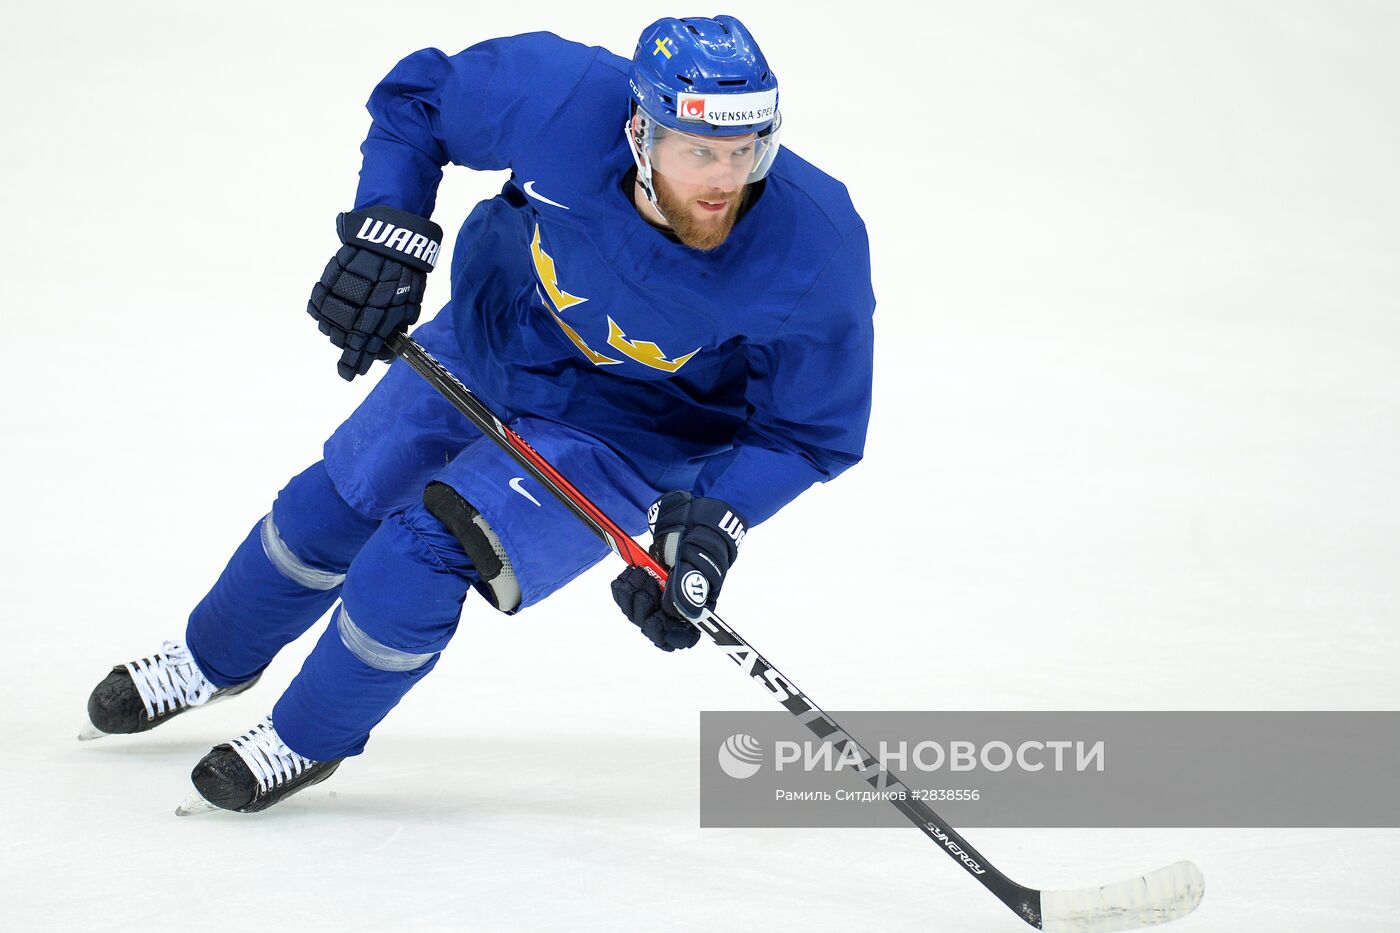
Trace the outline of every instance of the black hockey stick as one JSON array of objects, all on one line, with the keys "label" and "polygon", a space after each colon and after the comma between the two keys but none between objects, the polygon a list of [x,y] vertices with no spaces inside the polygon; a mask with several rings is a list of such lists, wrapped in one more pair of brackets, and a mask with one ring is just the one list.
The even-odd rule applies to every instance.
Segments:
[{"label": "black hockey stick", "polygon": [[[1117,884],[1067,891],[1043,891],[1022,886],[1007,878],[883,765],[716,615],[706,610],[696,626],[821,740],[830,742],[838,756],[853,748],[860,758],[859,773],[869,785],[1030,926],[1043,930],[1103,933],[1164,923],[1188,914],[1200,903],[1204,888],[1203,876],[1193,863],[1185,860]],[[389,339],[389,347],[593,531],[632,567],[642,567],[664,586],[667,570],[495,415],[417,342],[401,334]]]}]

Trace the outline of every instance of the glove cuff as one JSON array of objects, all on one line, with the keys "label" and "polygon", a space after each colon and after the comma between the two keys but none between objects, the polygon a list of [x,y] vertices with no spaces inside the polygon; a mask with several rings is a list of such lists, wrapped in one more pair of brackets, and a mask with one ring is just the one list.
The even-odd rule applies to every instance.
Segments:
[{"label": "glove cuff", "polygon": [[648,522],[653,535],[652,554],[667,567],[673,566],[678,558],[677,551],[681,534],[694,534],[699,529],[708,529],[713,533],[715,543],[724,549],[729,565],[737,559],[739,548],[747,532],[747,522],[731,507],[721,500],[703,497],[695,497],[684,491],[669,492],[656,501],[648,511]]},{"label": "glove cuff", "polygon": [[343,244],[359,247],[394,260],[425,273],[432,271],[440,253],[443,231],[439,225],[421,216],[384,205],[372,205],[361,210],[342,213],[337,216],[337,232]]},{"label": "glove cuff", "polygon": [[731,507],[721,500],[697,496],[690,501],[688,520],[691,527],[699,526],[716,530],[728,549],[731,562],[737,558],[738,551],[747,532],[747,522]]}]

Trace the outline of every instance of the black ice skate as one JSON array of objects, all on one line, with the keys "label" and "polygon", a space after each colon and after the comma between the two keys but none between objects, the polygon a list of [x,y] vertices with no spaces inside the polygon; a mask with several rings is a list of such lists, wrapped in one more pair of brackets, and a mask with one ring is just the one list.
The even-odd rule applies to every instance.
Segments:
[{"label": "black ice skate", "polygon": [[343,759],[320,762],[306,758],[289,749],[276,732],[269,716],[248,732],[211,750],[193,769],[191,777],[195,790],[175,812],[183,816],[223,809],[244,813],[261,811],[294,794],[331,776]]},{"label": "black ice skate", "polygon": [[132,734],[147,731],[190,709],[241,693],[255,684],[262,674],[234,687],[218,688],[208,681],[196,665],[187,648],[181,642],[165,641],[160,652],[116,667],[92,691],[87,704],[88,720],[78,735],[80,742],[115,734]]}]

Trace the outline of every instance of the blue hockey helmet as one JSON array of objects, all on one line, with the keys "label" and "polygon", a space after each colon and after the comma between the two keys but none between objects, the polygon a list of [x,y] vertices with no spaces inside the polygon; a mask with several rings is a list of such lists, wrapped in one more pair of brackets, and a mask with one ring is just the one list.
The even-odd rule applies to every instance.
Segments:
[{"label": "blue hockey helmet", "polygon": [[[638,169],[638,180],[653,206],[661,212],[653,181],[654,173],[682,182],[718,186],[759,181],[766,176],[779,149],[778,82],[752,35],[736,17],[724,15],[712,18],[664,18],[643,30],[634,55],[629,82],[634,107],[624,130]],[[668,156],[658,153],[658,142],[679,135]]]},{"label": "blue hockey helmet", "polygon": [[778,84],[761,50],[747,28],[734,16],[723,15],[713,18],[663,18],[642,31],[631,66],[631,89],[635,104],[659,125],[681,132],[717,136],[736,136],[768,130],[778,119]]}]

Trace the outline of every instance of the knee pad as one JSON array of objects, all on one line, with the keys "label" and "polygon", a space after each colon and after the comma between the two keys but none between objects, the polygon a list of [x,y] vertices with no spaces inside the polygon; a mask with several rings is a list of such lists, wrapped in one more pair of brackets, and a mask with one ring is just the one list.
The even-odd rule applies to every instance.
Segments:
[{"label": "knee pad", "polygon": [[284,576],[309,589],[329,590],[343,583],[345,570],[380,523],[359,513],[345,502],[333,485],[321,461],[294,477],[279,493],[271,511],[262,521],[260,532],[263,548],[269,560]]},{"label": "knee pad", "polygon": [[481,585],[476,587],[494,607],[509,614],[520,606],[522,595],[514,570],[498,536],[478,511],[449,485],[434,481],[426,487],[423,498],[424,506],[457,540],[481,577]]},{"label": "knee pad", "polygon": [[369,540],[349,569],[335,623],[345,647],[369,666],[383,670],[410,670],[447,646],[457,629],[464,600],[479,577],[452,535],[417,504],[405,512],[391,514]]}]

